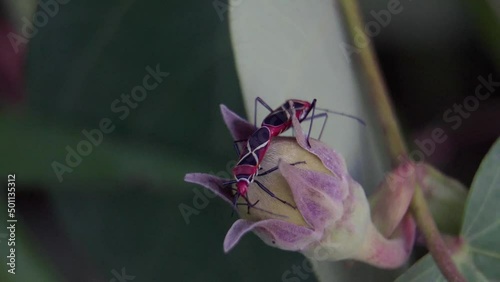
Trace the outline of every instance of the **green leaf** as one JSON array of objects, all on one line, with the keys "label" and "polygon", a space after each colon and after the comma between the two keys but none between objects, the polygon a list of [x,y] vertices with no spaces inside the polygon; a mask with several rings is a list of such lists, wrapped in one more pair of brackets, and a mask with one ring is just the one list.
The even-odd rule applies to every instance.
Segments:
[{"label": "green leaf", "polygon": [[[106,135],[102,138],[102,143],[93,147],[91,153],[87,156],[81,156],[81,161],[79,165],[72,167],[72,171],[60,174],[62,181],[59,181],[52,165],[57,162],[63,165],[67,165],[65,160],[68,153],[67,145],[76,151],[77,144],[83,140],[88,140],[79,132],[75,132],[74,128],[62,126],[55,126],[45,121],[36,119],[30,116],[20,118],[1,115],[0,130],[7,136],[15,136],[16,138],[0,138],[0,147],[11,149],[5,151],[2,156],[6,161],[0,163],[0,171],[8,173],[18,172],[22,174],[21,183],[32,183],[37,182],[53,189],[65,189],[69,186],[73,188],[93,189],[94,185],[85,185],[95,179],[126,182],[140,179],[154,186],[163,186],[167,183],[171,186],[179,186],[184,183],[183,178],[185,173],[189,171],[202,171],[207,172],[216,168],[229,174],[229,170],[221,164],[230,160],[221,158],[216,162],[205,156],[200,156],[187,152],[180,152],[168,146],[146,146],[139,142],[127,142],[114,136]],[[117,187],[112,185],[108,187]]]},{"label": "green leaf", "polygon": [[[466,210],[462,226],[461,235],[463,239],[463,243],[452,256],[460,271],[468,281],[490,281],[500,279],[500,234],[500,139],[498,139],[484,159],[474,179],[466,206]],[[440,273],[429,253],[396,281],[446,281]]]},{"label": "green leaf", "polygon": [[[0,114],[0,130],[5,137],[0,142],[3,152],[0,170],[19,173],[19,186],[25,183],[35,184],[25,189],[47,189],[57,221],[76,247],[89,255],[84,258],[101,277],[98,281],[117,281],[109,271],[126,267],[127,273],[136,276],[136,281],[274,281],[302,259],[300,255],[269,248],[256,238],[245,239],[239,249],[227,255],[222,250],[224,235],[232,221],[230,208],[219,199],[213,199],[209,208],[197,210],[187,225],[179,209],[181,203],[191,206],[196,199],[195,186],[182,181],[186,172],[228,172],[227,164],[235,160],[231,137],[221,118],[218,105],[223,102],[236,112],[243,113],[243,106],[233,59],[228,28],[229,21],[221,21],[212,1],[182,1],[172,2],[156,0],[146,2],[109,0],[104,2],[88,1],[73,1],[61,6],[57,14],[31,38],[26,69],[26,101],[18,111],[7,109]],[[60,183],[52,170],[51,161],[65,162],[67,145],[74,149],[83,139],[82,130],[96,129],[104,118],[109,118],[116,127],[114,131],[105,135],[102,142]],[[53,271],[44,263],[54,260],[35,239],[46,235],[38,233],[19,244],[28,248],[26,241],[32,240],[31,252],[19,252],[19,274],[14,281],[64,281],[44,274],[37,270]],[[169,76],[134,108],[130,105],[128,117],[110,107],[116,101],[121,101],[121,95],[131,95],[134,88],[143,84],[143,79],[148,73],[145,67],[158,65]],[[70,266],[83,268],[69,255],[67,264],[53,265],[63,273]],[[73,277],[69,280],[93,281],[88,277]],[[157,184],[161,190],[151,191],[149,183]],[[59,249],[58,237],[53,237],[52,246]],[[5,272],[0,275],[0,281],[8,281]],[[38,213],[33,207],[26,212]]]},{"label": "green leaf", "polygon": [[430,210],[439,230],[445,234],[454,235],[459,235],[462,224],[462,216],[465,210],[465,206],[468,192],[466,187],[458,181],[446,175],[429,165],[426,165],[426,170],[427,172],[422,180],[426,189],[424,193]]},{"label": "green leaf", "polygon": [[[211,2],[201,4],[195,1],[173,3],[157,0],[144,5],[135,0],[120,1],[112,0],[105,3],[73,2],[60,6],[57,15],[50,18],[46,26],[40,27],[30,42],[26,72],[26,101],[20,109],[0,113],[0,131],[10,138],[2,138],[0,145],[4,150],[0,171],[23,173],[23,183],[40,183],[44,187],[65,189],[56,175],[52,165],[54,161],[66,166],[67,146],[75,150],[78,144],[88,140],[81,132],[99,129],[102,119],[110,119],[115,130],[104,135],[102,143],[93,147],[91,153],[69,173],[63,174],[63,180],[67,187],[95,187],[92,181],[125,182],[138,180],[160,186],[168,185],[175,187],[183,183],[184,173],[191,171],[228,171],[226,164],[235,159],[231,139],[219,112],[219,104],[223,103],[242,114],[243,108],[229,37],[228,22],[221,22]],[[122,110],[113,109],[113,103],[121,101],[122,95],[131,95],[134,88],[143,84],[143,78],[149,75],[148,66],[171,74],[149,91],[143,101],[138,101],[134,107],[125,107],[121,102],[117,104]]]}]

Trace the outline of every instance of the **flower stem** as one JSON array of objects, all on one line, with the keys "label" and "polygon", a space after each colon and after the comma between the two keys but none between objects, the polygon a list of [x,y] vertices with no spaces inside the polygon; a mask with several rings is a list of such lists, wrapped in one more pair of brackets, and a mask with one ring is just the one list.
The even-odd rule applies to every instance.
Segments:
[{"label": "flower stem", "polygon": [[[390,156],[394,167],[397,167],[401,161],[407,159],[408,151],[401,132],[400,127],[387,91],[373,47],[370,41],[363,32],[364,23],[357,0],[339,0],[345,15],[349,29],[353,37],[356,35],[365,37],[365,46],[356,46],[358,52],[360,56],[361,63],[366,73],[370,91],[369,94],[376,110],[378,119],[382,125]],[[416,185],[411,204],[411,211],[416,221],[419,228],[423,233],[427,243],[427,246],[438,267],[447,280],[452,281],[466,281],[458,270],[451,257],[433,219],[424,197],[420,186]]]},{"label": "flower stem", "polygon": [[341,0],[340,2],[342,5],[350,31],[354,38],[355,35],[364,36],[365,46],[356,46],[361,59],[361,62],[366,73],[370,91],[371,99],[376,111],[377,116],[381,124],[387,144],[390,149],[389,151],[394,168],[401,162],[398,159],[407,155],[407,148],[402,136],[399,124],[393,109],[392,103],[388,97],[388,90],[381,73],[377,58],[374,54],[373,47],[370,40],[364,33],[364,22],[356,0]]},{"label": "flower stem", "polygon": [[412,213],[417,223],[417,224],[424,234],[426,240],[426,244],[438,267],[441,271],[448,281],[467,282],[458,270],[451,258],[450,253],[445,243],[440,234],[429,210],[421,189],[417,184],[411,204]]}]

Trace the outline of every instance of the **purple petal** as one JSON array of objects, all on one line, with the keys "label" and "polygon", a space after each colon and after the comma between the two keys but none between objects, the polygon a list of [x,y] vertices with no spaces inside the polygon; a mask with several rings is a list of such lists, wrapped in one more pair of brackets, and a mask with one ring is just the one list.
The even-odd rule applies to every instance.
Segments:
[{"label": "purple petal", "polygon": [[270,245],[286,250],[298,251],[303,249],[311,243],[320,238],[319,234],[308,228],[295,225],[285,221],[274,219],[269,219],[255,222],[242,219],[238,219],[232,226],[225,237],[224,244],[224,251],[227,253],[236,245],[242,236],[250,231],[255,231],[264,242]]},{"label": "purple petal", "polygon": [[233,199],[234,198],[229,187],[223,187],[223,183],[229,180],[221,178],[209,174],[201,173],[189,173],[185,175],[184,181],[192,183],[198,184],[210,190],[230,204],[232,205]]},{"label": "purple petal", "polygon": [[415,185],[415,174],[413,173],[414,165],[410,161],[406,161],[399,166],[386,176],[384,181],[370,198],[372,221],[380,232],[386,237],[392,234],[401,221],[408,210],[413,196]]},{"label": "purple petal", "polygon": [[416,226],[410,214],[407,214],[403,219],[397,231],[397,235],[390,239],[386,239],[376,230],[375,226],[371,225],[366,232],[367,242],[362,246],[361,250],[355,259],[358,259],[380,268],[396,268],[401,266],[407,261],[412,249],[414,243]]},{"label": "purple petal", "polygon": [[328,147],[324,144],[314,139],[309,138],[311,147],[307,143],[307,138],[303,132],[300,123],[294,114],[292,118],[293,126],[295,137],[298,143],[302,148],[315,155],[322,161],[326,168],[330,170],[333,174],[343,179],[347,172],[348,174],[345,161],[342,156],[341,156],[333,150]]},{"label": "purple petal", "polygon": [[284,162],[280,162],[279,167],[280,171],[290,186],[296,205],[307,223],[315,230],[320,231],[330,222],[340,219],[344,211],[343,201],[348,195],[348,183],[325,173],[302,169],[288,164]]},{"label": "purple petal", "polygon": [[257,128],[230,110],[224,105],[220,105],[222,115],[225,122],[234,140],[242,140],[246,139],[253,133],[254,133]]}]

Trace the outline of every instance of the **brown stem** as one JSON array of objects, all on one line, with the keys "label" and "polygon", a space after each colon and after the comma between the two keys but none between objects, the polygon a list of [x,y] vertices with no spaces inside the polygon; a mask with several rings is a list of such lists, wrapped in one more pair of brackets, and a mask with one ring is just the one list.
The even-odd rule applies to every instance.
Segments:
[{"label": "brown stem", "polygon": [[[408,155],[408,151],[405,143],[391,102],[389,98],[387,88],[382,77],[379,65],[375,55],[373,47],[370,41],[363,32],[364,22],[358,4],[357,0],[339,0],[344,11],[349,29],[352,35],[365,36],[365,46],[356,46],[361,60],[362,65],[366,73],[370,91],[369,94],[376,109],[378,119],[382,125],[390,156],[394,167],[397,167]],[[411,210],[419,228],[423,233],[427,243],[427,246],[438,267],[447,280],[452,281],[466,281],[456,267],[431,215],[420,186],[416,185],[411,204]]]}]

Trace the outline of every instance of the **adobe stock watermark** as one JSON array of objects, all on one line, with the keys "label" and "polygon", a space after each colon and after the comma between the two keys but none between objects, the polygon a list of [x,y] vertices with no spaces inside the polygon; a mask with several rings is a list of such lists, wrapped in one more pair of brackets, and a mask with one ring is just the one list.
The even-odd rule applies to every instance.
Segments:
[{"label": "adobe stock watermark", "polygon": [[339,43],[339,47],[341,48],[346,59],[349,64],[351,60],[350,56],[354,53],[358,54],[360,51],[368,46],[371,38],[378,36],[383,28],[387,27],[390,23],[394,15],[397,15],[403,11],[403,7],[400,0],[389,0],[387,4],[387,9],[383,9],[379,11],[370,10],[370,14],[374,20],[368,21],[366,23],[363,30],[358,27],[354,27],[354,46],[344,42]]},{"label": "adobe stock watermark", "polygon": [[[304,257],[301,263],[292,265],[291,268],[283,272],[281,276],[281,282],[299,282],[306,279],[310,278],[313,273],[313,268],[312,261],[320,262],[329,260],[331,253],[322,245],[317,245],[312,252],[308,253],[309,258]],[[327,236],[326,240],[322,243],[326,246],[332,246],[336,245],[331,236]]]},{"label": "adobe stock watermark", "polygon": [[304,257],[304,258],[301,264],[297,265],[296,264],[292,265],[291,270],[288,270],[284,271],[281,277],[281,281],[286,282],[299,282],[303,280],[310,278],[312,274],[313,276],[313,268],[312,264],[310,260]]},{"label": "adobe stock watermark", "polygon": [[495,92],[496,88],[500,87],[500,78],[497,82],[493,80],[493,75],[489,74],[486,78],[479,76],[478,78],[479,84],[476,86],[474,95],[470,95],[463,99],[463,101],[459,104],[454,103],[453,108],[450,108],[443,113],[443,120],[447,123],[451,124],[451,128],[454,130],[458,129],[462,124],[462,120],[470,117],[471,113],[476,111],[480,107],[480,102],[486,100]]},{"label": "adobe stock watermark", "polygon": [[[192,206],[181,202],[178,206],[180,212],[187,226],[190,222],[190,217],[194,215],[199,215],[201,211],[206,208],[209,204],[211,199],[217,197],[217,195],[205,188],[200,189],[204,192],[200,192],[200,190],[198,187],[191,189],[194,195],[192,199]],[[236,160],[232,160],[226,163],[226,171],[220,171],[217,173],[209,172],[208,174],[216,176],[228,180],[232,178],[232,169],[236,164]],[[229,185],[226,189],[230,189]]]},{"label": "adobe stock watermark", "polygon": [[21,30],[21,35],[14,32],[10,32],[7,36],[13,48],[15,53],[18,53],[22,46],[26,44],[38,33],[40,28],[42,28],[47,25],[50,19],[54,17],[59,13],[61,6],[68,4],[71,0],[40,0],[38,6],[37,11],[35,12],[31,21],[26,17],[22,17],[21,20],[23,24]]},{"label": "adobe stock watermark", "polygon": [[136,276],[130,275],[127,274],[126,271],[125,267],[121,267],[121,273],[114,269],[111,271],[111,275],[112,273],[114,277],[109,280],[109,282],[121,282],[132,281],[134,280]]},{"label": "adobe stock watermark", "polygon": [[219,0],[213,0],[212,2],[212,6],[213,6],[221,22],[225,20],[225,14],[227,14],[231,10],[239,6],[243,3],[244,0],[227,0],[228,3],[226,5],[225,1]]},{"label": "adobe stock watermark", "polygon": [[[59,182],[63,182],[63,175],[66,173],[72,173],[76,167],[82,163],[84,157],[89,156],[92,152],[94,147],[98,146],[102,143],[105,134],[109,134],[113,132],[116,127],[111,118],[105,117],[100,120],[97,128],[88,130],[84,129],[81,131],[83,138],[73,146],[68,145],[65,147],[66,153],[65,160],[61,162],[53,161],[51,165],[54,172]],[[131,89],[130,94],[122,93],[120,97],[111,102],[110,107],[111,112],[118,115],[118,120],[125,120],[130,114],[131,110],[135,109],[147,98],[149,93],[156,89],[170,73],[161,71],[158,63],[155,68],[148,66],[145,69],[147,74],[142,77],[142,82]]]}]

